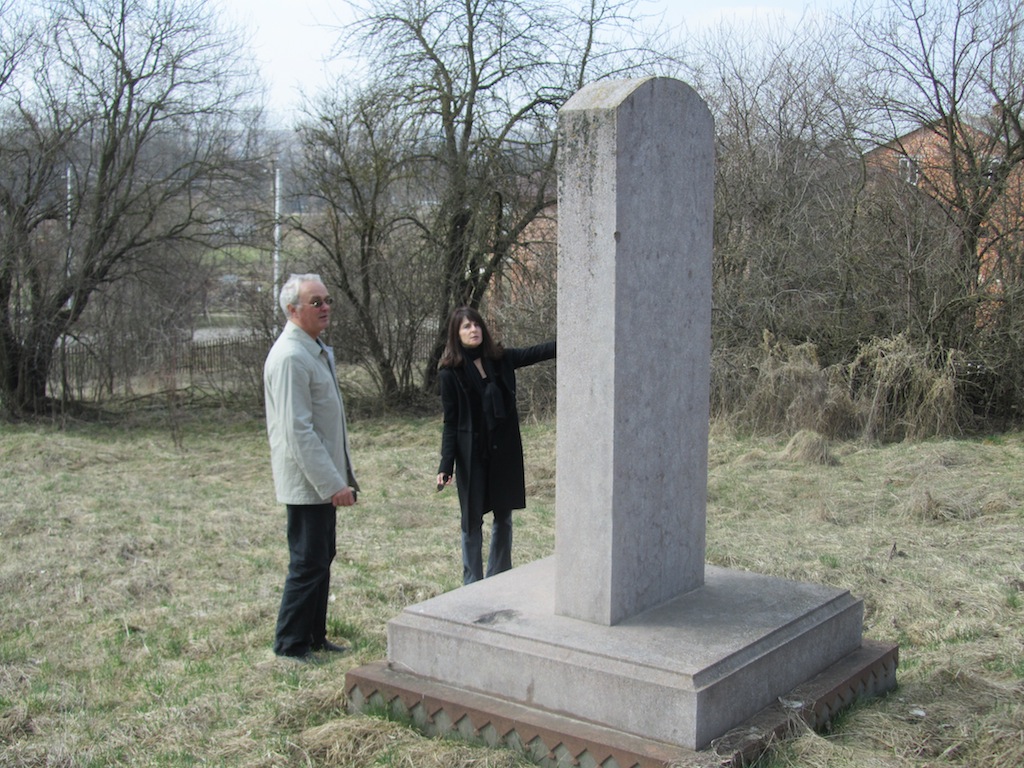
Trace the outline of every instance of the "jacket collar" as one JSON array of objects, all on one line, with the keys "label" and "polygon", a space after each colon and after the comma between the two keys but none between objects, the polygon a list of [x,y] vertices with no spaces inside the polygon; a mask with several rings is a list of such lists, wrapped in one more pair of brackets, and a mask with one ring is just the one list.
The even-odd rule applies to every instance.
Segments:
[{"label": "jacket collar", "polygon": [[322,349],[327,349],[326,344],[322,345],[320,341],[312,337],[295,323],[289,320],[282,331],[282,335],[299,344],[311,354],[318,357]]}]

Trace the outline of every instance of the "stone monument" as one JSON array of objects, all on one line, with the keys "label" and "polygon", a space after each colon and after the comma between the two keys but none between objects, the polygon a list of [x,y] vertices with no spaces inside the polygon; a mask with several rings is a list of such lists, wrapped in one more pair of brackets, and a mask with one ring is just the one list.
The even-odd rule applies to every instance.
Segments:
[{"label": "stone monument", "polygon": [[555,555],[409,607],[388,624],[388,660],[350,671],[346,684],[352,710],[381,705],[406,714],[428,733],[448,733],[521,746],[538,761],[554,765],[663,766],[678,762],[754,722],[774,733],[793,717],[779,701],[796,702],[804,720],[816,726],[854,698],[886,690],[895,684],[896,647],[862,641],[862,603],[846,591],[705,565],[714,133],[709,109],[690,87],[669,77],[592,83],[570,99],[560,112],[557,459]]},{"label": "stone monument", "polygon": [[711,273],[714,137],[711,113],[694,91],[675,79],[597,82],[567,101],[560,113],[558,360],[556,519],[556,612],[606,626],[703,585],[704,570],[711,327]]}]

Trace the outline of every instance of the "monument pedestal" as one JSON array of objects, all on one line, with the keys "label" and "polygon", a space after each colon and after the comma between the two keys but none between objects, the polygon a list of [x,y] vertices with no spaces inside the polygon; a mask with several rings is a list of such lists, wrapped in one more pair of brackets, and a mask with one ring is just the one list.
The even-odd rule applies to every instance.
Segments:
[{"label": "monument pedestal", "polygon": [[[559,745],[569,752],[553,764],[582,765],[577,755],[616,755],[616,765],[669,765],[776,707],[784,722],[803,711],[823,720],[858,696],[878,694],[895,684],[895,647],[861,647],[862,604],[846,591],[708,566],[705,585],[611,627],[561,616],[554,612],[555,559],[544,559],[409,607],[388,624],[388,665],[352,670],[346,684],[352,709],[384,705],[410,709],[418,698],[435,701],[435,711],[419,713],[420,727],[429,732],[454,732],[490,743],[512,743],[529,751],[533,735],[540,736],[541,751],[554,754]],[[817,678],[821,691],[799,690]]]}]

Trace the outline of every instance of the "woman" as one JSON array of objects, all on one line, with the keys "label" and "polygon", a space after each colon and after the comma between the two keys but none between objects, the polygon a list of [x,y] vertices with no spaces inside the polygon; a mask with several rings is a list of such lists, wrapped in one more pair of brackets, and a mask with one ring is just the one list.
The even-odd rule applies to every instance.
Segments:
[{"label": "woman", "polygon": [[556,353],[555,341],[526,348],[504,348],[493,340],[480,313],[471,307],[460,307],[451,314],[448,324],[446,347],[439,363],[439,383],[443,412],[443,429],[437,483],[438,492],[450,484],[454,475],[460,500],[464,585],[482,579],[482,520],[486,512],[493,512],[492,534],[486,576],[511,569],[512,510],[525,508],[525,487],[523,453],[516,402],[516,369],[554,358]]}]

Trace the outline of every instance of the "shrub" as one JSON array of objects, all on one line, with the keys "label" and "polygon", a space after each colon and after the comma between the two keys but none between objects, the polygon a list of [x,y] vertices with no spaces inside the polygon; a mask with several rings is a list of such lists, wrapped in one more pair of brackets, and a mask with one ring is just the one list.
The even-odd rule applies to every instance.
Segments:
[{"label": "shrub", "polygon": [[937,365],[930,349],[913,344],[903,335],[885,339],[873,339],[861,345],[851,363],[822,367],[814,344],[791,344],[766,332],[758,349],[716,351],[712,359],[711,388],[711,411],[714,418],[724,419],[743,429],[762,434],[811,432],[828,439],[864,438],[883,442],[961,434],[974,426],[972,413],[958,372],[970,370],[959,353],[947,352]]},{"label": "shrub", "polygon": [[864,417],[863,437],[882,440],[920,439],[940,435],[963,433],[971,421],[970,412],[957,394],[956,377],[958,355],[954,352],[947,353],[941,365],[935,367],[928,349],[912,344],[903,334],[887,339],[874,339],[863,345],[854,360],[848,367],[851,393]]}]

